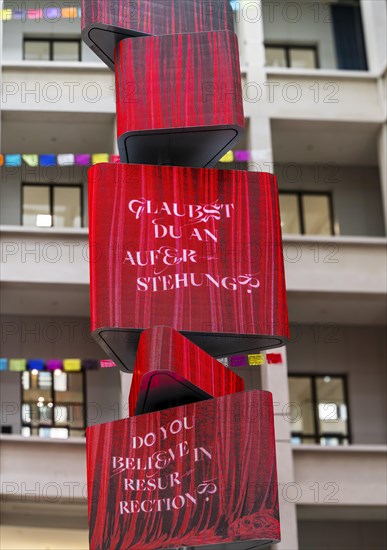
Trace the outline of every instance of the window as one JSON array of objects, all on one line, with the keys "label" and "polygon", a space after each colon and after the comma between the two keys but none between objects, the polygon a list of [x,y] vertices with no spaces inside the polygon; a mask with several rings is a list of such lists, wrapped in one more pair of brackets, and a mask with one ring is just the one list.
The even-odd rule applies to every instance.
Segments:
[{"label": "window", "polygon": [[344,445],[350,443],[347,385],[347,380],[345,376],[329,375],[289,375],[289,388],[292,425],[292,444],[318,443],[327,446]]},{"label": "window", "polygon": [[66,373],[58,370],[53,372],[26,371],[22,373],[22,436],[37,436],[48,438],[66,439],[70,437],[83,437],[85,429],[85,402],[84,395],[85,381],[84,372],[74,373]]},{"label": "window", "polygon": [[271,67],[278,67],[302,69],[314,69],[318,68],[318,58],[316,46],[307,46],[299,45],[295,46],[285,45],[269,45],[265,45],[266,66]]},{"label": "window", "polygon": [[30,61],[81,61],[81,40],[73,38],[31,38],[25,37],[23,45],[23,59]]},{"label": "window", "polygon": [[279,196],[281,219],[281,225],[283,233],[289,234],[312,235],[334,235],[333,201],[331,193],[304,192],[294,191],[280,191]]},{"label": "window", "polygon": [[83,223],[82,214],[83,210],[82,199],[82,185],[51,185],[29,184],[23,184],[22,189],[22,225],[26,226],[49,227],[82,227]]}]

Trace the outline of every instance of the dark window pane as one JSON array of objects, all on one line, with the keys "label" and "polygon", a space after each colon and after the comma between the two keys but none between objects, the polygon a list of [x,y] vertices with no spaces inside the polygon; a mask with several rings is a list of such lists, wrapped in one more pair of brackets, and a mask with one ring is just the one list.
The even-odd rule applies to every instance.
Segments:
[{"label": "dark window pane", "polygon": [[23,225],[27,226],[50,227],[52,226],[52,221],[50,213],[50,194],[48,186],[39,186],[24,186],[23,191]]},{"label": "dark window pane", "polygon": [[53,61],[79,61],[79,41],[53,41]]},{"label": "dark window pane", "polygon": [[83,377],[81,373],[74,373],[70,374],[66,374],[67,380],[67,391],[59,392],[56,395],[56,402],[60,404],[71,403],[83,403]]},{"label": "dark window pane", "polygon": [[53,379],[54,388],[55,392],[65,392],[67,389],[67,375],[64,371],[56,370],[54,374],[54,381]]},{"label": "dark window pane", "polygon": [[285,48],[268,46],[265,48],[266,60],[266,66],[271,67],[287,67],[286,52]]},{"label": "dark window pane", "polygon": [[316,57],[314,49],[300,48],[290,48],[289,50],[290,66],[293,68],[308,69],[312,69],[316,68]]},{"label": "dark window pane", "polygon": [[329,196],[323,195],[309,195],[305,194],[302,198],[303,203],[304,219],[305,233],[312,235],[332,235],[330,213]]},{"label": "dark window pane", "polygon": [[50,46],[49,41],[45,40],[37,41],[39,40],[25,40],[24,45],[24,59],[32,61],[46,61],[50,60]]},{"label": "dark window pane", "polygon": [[292,432],[303,433],[311,435],[315,434],[314,419],[314,407],[312,395],[312,380],[308,377],[289,377],[289,389],[290,401],[289,416],[291,420],[291,426]]},{"label": "dark window pane", "polygon": [[32,409],[29,414],[34,415],[36,420],[40,415],[37,405],[42,406],[47,406],[52,400],[52,382],[51,373],[43,372],[36,374],[27,371],[23,373],[22,378],[23,403],[29,403],[36,407]]},{"label": "dark window pane", "polygon": [[339,377],[335,377],[326,376],[316,378],[317,400],[318,402],[317,407],[318,412],[319,430],[321,435],[327,434],[327,441],[329,440],[331,444],[336,444],[335,434],[344,436],[348,436],[348,416],[347,405],[345,401],[344,380]]},{"label": "dark window pane", "polygon": [[301,226],[299,216],[298,198],[296,194],[290,194],[280,193],[279,197],[280,207],[281,222],[282,232],[288,234],[301,234]]},{"label": "dark window pane", "polygon": [[54,188],[54,227],[81,227],[81,189],[78,187],[61,187],[59,186]]}]

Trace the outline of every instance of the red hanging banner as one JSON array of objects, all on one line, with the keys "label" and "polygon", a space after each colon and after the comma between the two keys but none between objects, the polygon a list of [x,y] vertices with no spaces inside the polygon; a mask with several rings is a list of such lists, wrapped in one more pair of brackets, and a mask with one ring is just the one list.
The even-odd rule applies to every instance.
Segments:
[{"label": "red hanging banner", "polygon": [[91,323],[94,336],[115,361],[128,370],[132,370],[140,331],[154,326],[165,325],[182,332],[210,355],[219,356],[282,345],[288,336],[287,308],[277,188],[274,176],[264,173],[172,167],[109,164],[98,164],[89,170],[89,205],[91,289]]},{"label": "red hanging banner", "polygon": [[82,37],[84,41],[110,68],[114,69],[114,49],[119,41],[126,38],[148,35],[164,35],[223,30],[234,30],[233,14],[229,0],[86,0],[82,0]]},{"label": "red hanging banner", "polygon": [[244,380],[218,361],[207,354],[178,332],[168,327],[154,327],[143,332],[140,337],[129,398],[129,416],[151,412],[237,392],[244,390]]},{"label": "red hanging banner", "polygon": [[224,548],[246,550],[279,540],[280,536],[272,400],[270,392],[250,391],[87,428],[88,497],[89,503],[90,550],[113,548],[137,550],[149,550],[191,547],[212,550]]}]

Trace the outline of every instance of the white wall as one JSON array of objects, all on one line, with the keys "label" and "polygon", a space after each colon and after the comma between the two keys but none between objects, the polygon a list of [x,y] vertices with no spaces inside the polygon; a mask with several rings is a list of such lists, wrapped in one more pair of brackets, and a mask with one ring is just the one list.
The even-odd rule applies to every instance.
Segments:
[{"label": "white wall", "polygon": [[86,550],[89,548],[88,539],[88,531],[75,529],[52,529],[36,527],[37,528],[30,527],[28,528],[20,526],[2,526],[1,531],[2,548],[9,550],[19,550],[23,547],[23,550]]},{"label": "white wall", "polygon": [[[3,61],[22,61],[23,57],[23,35],[27,35],[30,37],[46,35],[50,37],[55,36],[76,38],[80,38],[81,30],[81,22],[80,18],[72,19],[62,19],[51,21],[44,20],[38,21],[33,20],[19,21],[12,20],[4,23],[4,33],[3,46],[4,50],[3,57]],[[77,2],[52,2],[44,1],[39,3],[29,0],[22,2],[15,1],[7,3],[12,7],[22,9],[28,8],[35,9],[37,5],[42,10],[46,5],[70,7],[77,6]],[[82,61],[102,63],[96,55],[82,42]]]},{"label": "white wall", "polygon": [[275,170],[280,190],[329,191],[333,193],[333,203],[335,222],[339,230],[339,235],[350,236],[385,236],[384,221],[379,173],[378,167],[355,167],[340,166],[335,163],[327,164],[323,163],[312,165],[301,165],[295,164],[275,164]]},{"label": "white wall", "polygon": [[299,522],[299,536],[300,550],[384,550],[386,547],[386,531],[384,522],[380,521],[331,521],[303,521]]},{"label": "white wall", "polygon": [[320,67],[322,68],[333,69],[337,67],[334,39],[329,6],[329,3],[322,3],[318,6],[316,0],[304,0],[297,2],[289,2],[286,0],[279,0],[270,6],[271,2],[263,2],[263,9],[264,33],[266,43],[274,44],[317,45]]},{"label": "white wall", "polygon": [[88,220],[87,185],[87,167],[62,167],[32,168],[27,166],[23,163],[22,168],[12,167],[0,167],[0,225],[21,225],[22,199],[22,183],[63,184],[81,184],[83,187],[83,218],[84,226],[87,226]]},{"label": "white wall", "polygon": [[21,428],[21,398],[20,377],[20,373],[4,371],[6,372],[0,372],[0,405],[1,409],[0,422],[0,426],[10,426],[13,434],[20,434]]},{"label": "white wall", "polygon": [[387,405],[385,392],[386,384],[386,332],[385,327],[352,327],[344,326],[333,323],[310,325],[292,325],[292,342],[287,346],[289,373],[296,373],[347,374],[348,378],[349,402],[349,410],[353,440],[353,444],[386,444],[386,418],[385,413]]}]

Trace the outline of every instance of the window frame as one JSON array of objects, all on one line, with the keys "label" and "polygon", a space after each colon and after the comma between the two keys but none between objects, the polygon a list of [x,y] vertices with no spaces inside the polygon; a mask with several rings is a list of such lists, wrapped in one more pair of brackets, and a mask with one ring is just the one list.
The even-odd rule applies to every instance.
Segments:
[{"label": "window frame", "polygon": [[[31,37],[27,36],[23,36],[23,61],[31,61],[26,59],[26,42],[47,42],[49,46],[49,62],[58,61],[54,59],[54,43],[59,42],[59,43],[72,42],[78,44],[78,62],[82,62],[82,42],[80,38],[69,38],[61,37],[63,38],[49,37],[41,37],[37,36]],[[73,62],[71,61],[62,61],[65,62]]]},{"label": "window frame", "polygon": [[[336,437],[339,441],[339,445],[343,445],[343,441],[347,441],[350,446],[352,443],[352,437],[351,420],[349,396],[348,385],[348,375],[344,373],[299,373],[301,372],[294,373],[288,372],[288,379],[293,378],[309,378],[311,383],[311,395],[313,406],[313,423],[315,434],[291,430],[291,438],[295,437],[299,437],[303,445],[303,438],[314,439],[314,443],[321,445],[321,439],[325,437]],[[347,418],[346,422],[347,426],[347,435],[333,431],[320,433],[318,407],[319,404],[317,396],[317,379],[323,378],[326,377],[342,379],[345,404],[347,409]]]},{"label": "window frame", "polygon": [[[49,206],[52,223],[54,223],[54,194],[55,188],[76,188],[80,190],[80,212],[81,224],[79,229],[84,227],[84,189],[82,183],[74,184],[66,184],[44,183],[36,183],[22,182],[21,189],[21,197],[20,220],[20,225],[23,227],[30,227],[23,224],[24,202],[24,191],[25,187],[44,187],[49,189]],[[55,228],[55,225],[51,225],[51,228]]]},{"label": "window frame", "polygon": [[314,235],[319,236],[318,234],[307,233],[305,229],[306,225],[305,220],[305,211],[303,203],[303,196],[324,196],[328,198],[329,218],[330,232],[330,236],[335,236],[335,217],[333,199],[333,193],[329,191],[321,191],[285,190],[279,189],[279,195],[296,195],[297,199],[297,207],[298,217],[300,225],[300,231],[302,236],[310,236]]},{"label": "window frame", "polygon": [[[274,43],[270,43],[264,42],[265,54],[265,63],[266,61],[266,48],[274,48],[283,49],[285,53],[286,67],[282,67],[282,69],[285,68],[299,70],[317,70],[321,68],[320,65],[319,53],[318,48],[316,44],[312,44],[308,45],[304,44],[296,44]],[[301,69],[291,66],[290,49],[301,50],[310,50],[314,52],[315,67],[308,69]],[[280,67],[274,67],[269,65],[265,65],[265,68],[271,68],[275,69]]]},{"label": "window frame", "polygon": [[[70,436],[70,431],[72,430],[82,432],[84,438],[87,425],[87,401],[86,372],[82,370],[79,372],[72,372],[60,371],[65,374],[70,375],[78,375],[82,376],[82,393],[83,399],[82,404],[69,401],[63,403],[61,402],[57,403],[56,396],[56,391],[54,388],[54,380],[55,372],[43,371],[44,372],[48,372],[51,376],[51,389],[53,408],[52,406],[53,411],[52,424],[48,425],[43,423],[36,423],[36,425],[28,424],[23,421],[23,404],[36,404],[29,401],[24,400],[24,391],[22,379],[23,372],[20,373],[20,399],[21,405],[20,409],[21,429],[21,434],[24,427],[30,428],[31,433],[33,429],[37,430],[38,434],[36,437],[44,437],[39,435],[40,428],[60,428],[67,429],[68,439]],[[73,405],[82,406],[83,420],[83,428],[74,428],[68,423],[65,425],[57,425],[55,421],[55,407],[58,406],[67,407]],[[32,371],[27,370],[29,374],[31,377]],[[32,437],[32,433],[31,435],[28,437]]]}]

